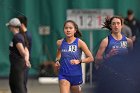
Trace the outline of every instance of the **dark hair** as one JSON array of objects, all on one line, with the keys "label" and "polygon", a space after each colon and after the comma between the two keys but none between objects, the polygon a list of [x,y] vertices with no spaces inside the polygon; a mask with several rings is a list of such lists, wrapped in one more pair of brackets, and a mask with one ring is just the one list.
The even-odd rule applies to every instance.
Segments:
[{"label": "dark hair", "polygon": [[127,15],[132,15],[133,14],[133,10],[129,9],[128,11],[127,9]]},{"label": "dark hair", "polygon": [[106,28],[110,30],[112,30],[111,26],[110,28],[112,20],[115,18],[120,19],[122,25],[124,23],[124,19],[120,16],[112,16],[114,17],[109,18],[111,17],[107,17],[106,16],[105,21],[102,28]]},{"label": "dark hair", "polygon": [[75,30],[76,28],[76,34],[75,32],[74,37],[78,37],[78,38],[82,36],[82,35],[79,29],[77,24],[72,20],[67,20],[64,24],[64,28],[66,24],[66,23],[71,22],[74,26]]},{"label": "dark hair", "polygon": [[26,16],[19,16],[17,18],[20,20],[21,24],[24,24],[26,28],[27,26],[27,20]]}]

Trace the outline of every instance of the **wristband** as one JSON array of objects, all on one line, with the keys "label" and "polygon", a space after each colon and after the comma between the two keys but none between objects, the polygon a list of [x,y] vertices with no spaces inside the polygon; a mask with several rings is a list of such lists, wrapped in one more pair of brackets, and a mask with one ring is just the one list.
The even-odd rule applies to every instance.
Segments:
[{"label": "wristband", "polygon": [[80,59],[79,62],[82,63],[82,59]]}]

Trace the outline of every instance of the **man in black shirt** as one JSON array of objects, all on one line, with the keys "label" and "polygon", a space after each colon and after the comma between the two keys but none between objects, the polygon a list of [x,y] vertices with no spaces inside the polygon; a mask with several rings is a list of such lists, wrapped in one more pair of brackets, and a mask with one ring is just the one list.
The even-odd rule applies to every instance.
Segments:
[{"label": "man in black shirt", "polygon": [[132,32],[132,41],[135,43],[138,39],[138,38],[140,35],[137,33],[140,33],[140,21],[135,18],[134,16],[134,12],[132,10],[128,10],[127,13],[127,17],[125,19],[124,23],[131,28]]},{"label": "man in black shirt", "polygon": [[[25,41],[27,42],[29,53],[29,59],[31,63],[31,53],[32,41],[32,37],[30,32],[28,31],[27,30],[27,18],[24,16],[18,16],[17,18],[20,20],[21,24],[20,29],[21,27],[21,31],[22,29],[25,34]],[[25,77],[24,84],[26,91],[26,93],[27,93],[27,86],[26,88],[27,84],[28,76],[29,68],[26,68],[25,71],[25,76],[24,74]]]}]

